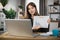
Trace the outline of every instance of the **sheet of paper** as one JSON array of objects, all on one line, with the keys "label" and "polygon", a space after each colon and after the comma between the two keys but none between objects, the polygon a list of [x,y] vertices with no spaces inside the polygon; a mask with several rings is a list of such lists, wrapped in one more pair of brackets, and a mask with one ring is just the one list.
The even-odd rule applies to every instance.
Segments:
[{"label": "sheet of paper", "polygon": [[38,25],[42,28],[48,28],[48,22],[47,22],[49,18],[49,16],[34,16],[34,20],[33,25]]}]

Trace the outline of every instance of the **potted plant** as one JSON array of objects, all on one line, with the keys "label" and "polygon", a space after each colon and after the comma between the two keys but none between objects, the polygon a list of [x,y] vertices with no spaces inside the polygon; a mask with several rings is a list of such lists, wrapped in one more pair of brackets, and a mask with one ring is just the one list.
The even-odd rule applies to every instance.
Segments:
[{"label": "potted plant", "polygon": [[0,0],[0,1],[3,6],[4,8],[5,6],[8,2],[8,0]]},{"label": "potted plant", "polygon": [[23,6],[21,5],[17,6],[19,7],[19,11],[22,12],[23,8]]},{"label": "potted plant", "polygon": [[6,16],[6,18],[13,19],[15,19],[16,13],[12,8],[9,10],[10,11],[3,9],[3,11]]}]

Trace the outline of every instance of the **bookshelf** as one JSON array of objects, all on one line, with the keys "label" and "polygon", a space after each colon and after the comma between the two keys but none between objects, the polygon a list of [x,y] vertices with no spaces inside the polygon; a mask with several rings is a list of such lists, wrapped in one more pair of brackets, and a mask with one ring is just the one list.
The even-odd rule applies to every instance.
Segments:
[{"label": "bookshelf", "polygon": [[0,33],[3,33],[5,30],[5,16],[3,12],[1,10],[0,13]]},{"label": "bookshelf", "polygon": [[49,16],[50,14],[51,22],[58,22],[58,26],[60,29],[60,4],[56,5],[49,5],[50,9]]}]

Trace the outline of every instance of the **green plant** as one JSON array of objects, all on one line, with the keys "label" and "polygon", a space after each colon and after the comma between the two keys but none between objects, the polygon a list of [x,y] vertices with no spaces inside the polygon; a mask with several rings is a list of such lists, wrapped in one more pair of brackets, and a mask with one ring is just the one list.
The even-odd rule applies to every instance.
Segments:
[{"label": "green plant", "polygon": [[1,4],[2,2],[3,8],[8,2],[8,0],[0,0]]},{"label": "green plant", "polygon": [[23,6],[21,5],[17,6],[22,9],[23,9]]},{"label": "green plant", "polygon": [[3,10],[3,11],[6,16],[6,18],[14,19],[16,15],[16,13],[12,8],[8,11],[4,9]]}]

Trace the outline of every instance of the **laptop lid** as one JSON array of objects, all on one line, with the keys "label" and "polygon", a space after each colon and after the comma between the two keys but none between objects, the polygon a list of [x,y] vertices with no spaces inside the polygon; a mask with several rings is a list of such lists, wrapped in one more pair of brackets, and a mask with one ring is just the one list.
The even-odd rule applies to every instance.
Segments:
[{"label": "laptop lid", "polygon": [[29,19],[9,19],[11,20],[8,19],[6,20],[5,21],[7,30],[10,35],[23,36],[28,36],[28,37],[32,36],[33,32],[32,34],[32,29],[31,20]]}]

